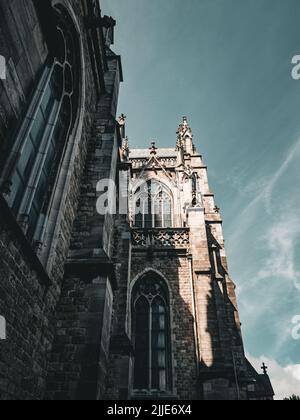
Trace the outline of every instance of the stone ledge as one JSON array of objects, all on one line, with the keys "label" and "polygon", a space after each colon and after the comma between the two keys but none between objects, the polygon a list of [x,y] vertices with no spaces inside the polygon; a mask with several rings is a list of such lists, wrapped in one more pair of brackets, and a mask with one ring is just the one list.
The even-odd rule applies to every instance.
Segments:
[{"label": "stone ledge", "polygon": [[98,276],[108,276],[113,290],[117,290],[118,286],[115,271],[115,266],[113,262],[107,258],[93,258],[89,259],[68,259],[65,265],[65,275],[76,273],[75,274],[81,277],[84,276],[88,277],[87,282]]},{"label": "stone ledge", "polygon": [[130,399],[134,401],[148,401],[146,400],[155,401],[178,401],[179,399],[176,395],[168,393],[151,391],[144,391],[146,392],[140,391],[135,391],[137,392],[133,392]]}]

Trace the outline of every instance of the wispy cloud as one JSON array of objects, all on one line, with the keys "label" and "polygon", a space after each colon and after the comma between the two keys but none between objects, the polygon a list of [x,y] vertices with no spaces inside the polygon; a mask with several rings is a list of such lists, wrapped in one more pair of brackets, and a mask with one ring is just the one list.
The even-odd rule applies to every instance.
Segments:
[{"label": "wispy cloud", "polygon": [[[253,186],[257,187],[256,194],[254,198],[243,208],[238,216],[235,220],[234,224],[231,228],[232,233],[228,240],[229,247],[233,247],[238,243],[239,239],[252,225],[262,204],[269,214],[272,214],[272,201],[274,189],[278,182],[288,169],[290,165],[300,154],[300,139],[299,137],[290,149],[282,163],[272,176],[268,175],[263,179],[255,179],[250,182],[251,188],[244,187],[243,189],[254,191]],[[276,210],[278,210],[278,204],[277,202]]]},{"label": "wispy cloud", "polygon": [[295,142],[286,155],[281,164],[271,177],[267,174],[259,186],[259,180],[255,178],[251,180],[251,191],[255,192],[252,187],[257,185],[256,196],[244,206],[231,227],[232,234],[229,239],[228,248],[230,253],[234,258],[237,271],[241,270],[239,263],[243,256],[241,249],[251,254],[251,261],[259,261],[256,266],[244,267],[243,273],[238,279],[238,290],[242,311],[242,317],[246,320],[247,330],[252,338],[258,331],[263,336],[262,330],[272,327],[270,346],[269,350],[271,355],[281,361],[281,356],[291,344],[292,317],[299,312],[297,297],[300,286],[300,276],[297,246],[300,242],[300,214],[296,211],[300,204],[300,195],[296,194],[297,184],[291,186],[288,194],[279,189],[282,178],[295,179],[295,163],[300,155],[300,137]]},{"label": "wispy cloud", "polygon": [[[261,324],[263,319],[267,316],[272,324],[272,330],[277,332],[272,345],[272,355],[278,355],[286,345],[291,342],[291,330],[292,328],[291,317],[296,314],[291,313],[294,303],[290,302],[291,296],[289,292],[295,289],[295,294],[292,293],[293,301],[298,289],[300,292],[300,273],[297,268],[297,260],[295,257],[296,244],[300,238],[300,216],[293,216],[288,220],[282,218],[273,224],[262,236],[260,240],[264,242],[265,250],[267,255],[261,267],[253,277],[251,277],[247,283],[243,284],[240,290],[240,297],[244,303],[244,309],[248,327],[254,327]],[[256,296],[255,301],[248,298],[253,295],[253,290],[259,290],[260,294]],[[274,313],[274,308],[278,309]],[[285,312],[279,313],[280,310]]]},{"label": "wispy cloud", "polygon": [[274,278],[274,277],[288,280],[294,283],[295,287],[300,291],[300,272],[296,269],[295,262],[295,245],[300,237],[300,216],[292,216],[287,220],[281,220],[274,224],[267,232],[264,238],[269,254],[265,261],[264,266],[259,271],[256,278],[256,282],[262,279]]},{"label": "wispy cloud", "polygon": [[[256,240],[258,244],[264,244],[259,247],[266,253],[266,257],[254,276],[246,284],[242,286],[244,293],[258,284],[262,285],[262,280],[270,280],[280,279],[278,286],[281,290],[283,282],[288,282],[300,291],[300,272],[297,266],[297,260],[294,253],[297,249],[296,245],[300,239],[300,216],[293,215],[287,220],[283,215],[264,231]],[[276,292],[276,284],[273,283],[273,297]]]},{"label": "wispy cloud", "polygon": [[267,207],[268,213],[271,214],[272,212],[272,201],[273,191],[277,183],[287,170],[292,162],[292,161],[298,157],[299,157],[300,147],[300,138],[299,138],[292,147],[281,165],[278,170],[277,170],[269,183],[263,191],[260,198],[264,199]]}]

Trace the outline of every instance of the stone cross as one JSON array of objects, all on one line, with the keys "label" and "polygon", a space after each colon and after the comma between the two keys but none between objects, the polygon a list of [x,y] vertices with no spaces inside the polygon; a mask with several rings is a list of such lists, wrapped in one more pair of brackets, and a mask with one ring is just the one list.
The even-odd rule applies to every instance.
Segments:
[{"label": "stone cross", "polygon": [[265,364],[264,362],[261,368],[263,371],[264,375],[267,375],[268,368]]}]

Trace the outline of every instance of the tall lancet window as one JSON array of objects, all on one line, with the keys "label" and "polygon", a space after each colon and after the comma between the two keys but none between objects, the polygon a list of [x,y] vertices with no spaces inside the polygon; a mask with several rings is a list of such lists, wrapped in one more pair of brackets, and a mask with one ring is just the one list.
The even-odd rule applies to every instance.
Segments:
[{"label": "tall lancet window", "polygon": [[141,390],[166,392],[171,390],[171,363],[170,340],[170,319],[168,294],[165,283],[161,279],[154,275],[154,277],[148,277],[139,281],[134,289],[133,298],[133,320],[135,353],[134,366],[134,382],[133,386],[135,391],[143,391]]},{"label": "tall lancet window", "polygon": [[172,199],[171,194],[165,185],[153,180],[149,180],[136,191],[134,199],[134,226],[138,228],[169,228],[173,226],[172,207]]},{"label": "tall lancet window", "polygon": [[77,39],[77,34],[72,22],[64,9],[56,8],[55,12],[57,27],[57,48],[55,57],[49,57],[48,63],[43,73],[29,107],[26,117],[23,122],[18,133],[12,155],[9,161],[9,171],[6,175],[10,190],[7,199],[8,203],[15,214],[29,240],[36,243],[40,240],[46,225],[48,213],[51,206],[51,200],[57,177],[61,166],[68,140],[76,118],[78,106],[78,96],[80,72],[80,62],[78,58],[79,46]]}]

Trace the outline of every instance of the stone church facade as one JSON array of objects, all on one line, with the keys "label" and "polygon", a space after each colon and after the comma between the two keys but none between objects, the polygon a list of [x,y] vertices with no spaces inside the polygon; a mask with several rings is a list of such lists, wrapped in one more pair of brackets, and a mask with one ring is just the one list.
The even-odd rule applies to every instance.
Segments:
[{"label": "stone church facade", "polygon": [[162,400],[273,399],[273,390],[267,374],[259,375],[245,358],[234,285],[229,275],[224,245],[221,216],[208,185],[207,168],[195,147],[188,119],[184,116],[171,149],[157,149],[155,142],[147,149],[131,150],[126,135],[125,116],[117,117],[118,94],[123,77],[121,58],[113,52],[115,20],[101,13],[99,2],[94,0],[0,0],[0,54],[7,65],[0,82],[0,324],[6,328],[0,339],[0,400],[131,400],[157,399]]}]

